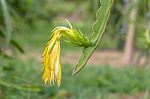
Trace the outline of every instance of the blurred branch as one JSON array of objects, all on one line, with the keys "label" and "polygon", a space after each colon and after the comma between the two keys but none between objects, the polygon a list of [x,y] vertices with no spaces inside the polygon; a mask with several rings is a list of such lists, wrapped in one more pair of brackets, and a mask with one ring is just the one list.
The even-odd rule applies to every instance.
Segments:
[{"label": "blurred branch", "polygon": [[8,7],[5,0],[0,0],[1,5],[3,13],[4,20],[5,24],[5,30],[7,34],[6,33],[7,37],[6,35],[7,39],[6,37],[6,42],[8,45],[11,40],[12,32],[12,28],[11,19],[9,14]]},{"label": "blurred branch", "polygon": [[[24,53],[25,52],[23,48],[17,43],[18,42],[12,39],[10,40],[10,44],[11,44],[22,53]],[[0,31],[0,37],[4,37],[2,38],[6,39],[6,37],[2,31]],[[2,52],[1,51],[1,53],[2,53]],[[6,56],[7,56],[7,55],[6,54]]]},{"label": "blurred branch", "polygon": [[42,87],[43,86],[33,85],[27,84],[23,85],[19,85],[21,86],[10,83],[7,82],[2,80],[1,78],[0,80],[0,85],[2,85],[10,88],[14,88],[18,90],[22,90],[27,91],[30,89],[30,91],[37,92],[41,91]]}]

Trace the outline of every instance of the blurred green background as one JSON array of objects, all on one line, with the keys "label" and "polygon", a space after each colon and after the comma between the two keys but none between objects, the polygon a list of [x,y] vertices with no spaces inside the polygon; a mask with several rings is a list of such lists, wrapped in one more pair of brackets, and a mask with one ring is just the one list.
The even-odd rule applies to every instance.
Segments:
[{"label": "blurred green background", "polygon": [[[55,86],[51,87],[49,85],[45,85],[42,79],[43,68],[42,59],[42,53],[47,42],[51,34],[51,30],[55,27],[60,25],[67,26],[65,19],[69,20],[73,26],[81,30],[86,35],[90,37],[92,30],[92,25],[95,19],[95,14],[98,8],[102,6],[99,0],[0,0],[0,99],[71,99],[149,99],[150,77],[150,40],[145,39],[150,37],[144,35],[150,28],[150,0],[114,0],[114,4],[112,9],[110,18],[108,22],[104,36],[96,51],[84,69],[78,74],[72,77],[71,73],[79,58],[82,51],[82,48],[75,47],[62,40],[61,45],[62,73],[62,82],[60,87]],[[129,55],[127,51],[131,52]]]}]

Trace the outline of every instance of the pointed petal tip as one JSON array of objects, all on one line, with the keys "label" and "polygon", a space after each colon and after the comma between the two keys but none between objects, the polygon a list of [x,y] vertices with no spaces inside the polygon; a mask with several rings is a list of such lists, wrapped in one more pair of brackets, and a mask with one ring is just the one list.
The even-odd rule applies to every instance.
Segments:
[{"label": "pointed petal tip", "polygon": [[76,75],[80,70],[81,69],[78,69],[75,67],[72,72],[72,75]]},{"label": "pointed petal tip", "polygon": [[73,75],[77,74],[80,70],[82,70],[85,65],[86,64],[80,64],[78,63],[74,68],[72,72],[72,76]]},{"label": "pointed petal tip", "polygon": [[77,73],[73,71],[72,74],[73,76]]},{"label": "pointed petal tip", "polygon": [[75,75],[75,70],[73,70],[72,73],[72,75]]}]

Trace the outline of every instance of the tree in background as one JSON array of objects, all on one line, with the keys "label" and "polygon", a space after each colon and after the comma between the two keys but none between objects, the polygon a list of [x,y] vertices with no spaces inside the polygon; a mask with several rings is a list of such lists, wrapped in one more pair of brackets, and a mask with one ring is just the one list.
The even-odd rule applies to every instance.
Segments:
[{"label": "tree in background", "polygon": [[[149,3],[150,5],[150,0],[144,0],[144,2],[139,3],[142,4],[144,7],[143,6],[141,10],[140,8],[140,15],[144,16],[143,19],[145,20],[143,20],[145,24],[144,26],[143,24],[143,28],[141,32],[140,30],[140,35],[137,36],[137,43],[138,47],[140,50],[140,51],[135,62],[136,62],[137,66],[139,62],[140,63],[141,60],[144,59],[143,64],[144,65],[146,66],[147,64],[147,66],[150,65],[150,7]],[[140,22],[141,24],[143,23],[141,22]]]},{"label": "tree in background", "polygon": [[135,34],[136,30],[135,32],[136,26],[136,24],[135,24],[137,16],[138,6],[138,2],[140,1],[136,0],[125,0],[126,4],[127,3],[126,7],[127,7],[126,9],[128,10],[128,14],[126,14],[128,17],[128,27],[127,31],[126,40],[124,51],[125,62],[128,63],[132,63],[134,52],[135,41],[134,43],[135,39]]}]

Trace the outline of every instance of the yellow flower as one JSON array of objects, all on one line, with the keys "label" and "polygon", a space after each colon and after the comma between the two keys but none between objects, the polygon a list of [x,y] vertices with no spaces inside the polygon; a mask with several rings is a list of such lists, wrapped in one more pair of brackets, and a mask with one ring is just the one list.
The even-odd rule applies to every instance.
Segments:
[{"label": "yellow flower", "polygon": [[61,70],[60,55],[60,41],[57,39],[59,39],[56,34],[54,37],[53,36],[51,40],[50,40],[45,48],[44,55],[44,68],[43,79],[45,83],[49,83],[50,85],[54,85],[56,82],[58,86],[60,86],[61,80]]},{"label": "yellow flower", "polygon": [[88,38],[84,36],[81,32],[76,30],[75,28],[74,30],[70,24],[70,28],[65,27],[61,26],[57,27],[52,30],[52,35],[49,40],[46,46],[43,54],[44,60],[44,70],[43,77],[42,77],[46,85],[48,82],[48,84],[53,85],[58,84],[56,85],[60,86],[61,80],[61,69],[62,65],[61,67],[60,56],[60,39],[62,36],[68,40],[70,42],[79,46],[86,46],[90,44],[90,42]]}]

